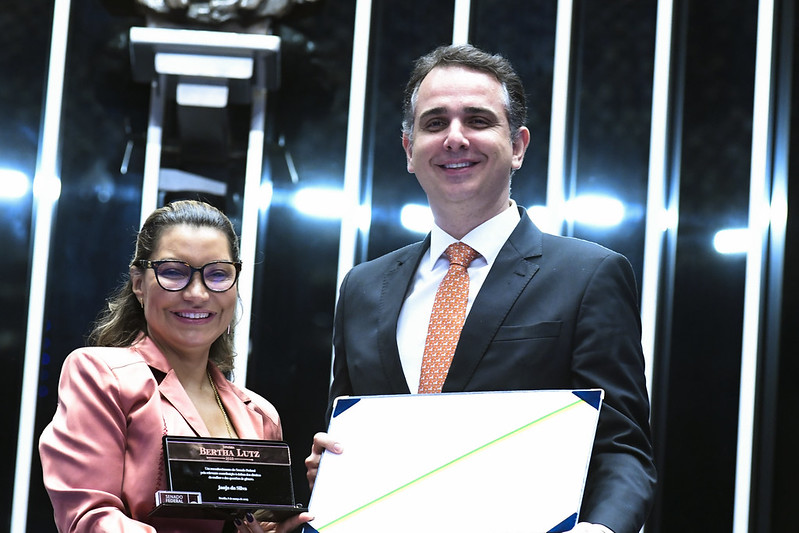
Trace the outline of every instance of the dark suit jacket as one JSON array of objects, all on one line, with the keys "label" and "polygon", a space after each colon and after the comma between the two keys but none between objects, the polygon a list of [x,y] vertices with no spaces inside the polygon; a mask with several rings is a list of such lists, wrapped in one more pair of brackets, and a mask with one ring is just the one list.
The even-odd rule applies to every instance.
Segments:
[{"label": "dark suit jacket", "polygon": [[[579,520],[604,524],[617,533],[636,533],[643,524],[651,506],[656,477],[650,440],[649,405],[644,375],[637,291],[632,268],[624,257],[594,243],[541,233],[521,208],[521,220],[501,250],[473,304],[464,327],[442,392],[587,388],[606,390]],[[397,319],[407,291],[421,258],[430,245],[427,239],[352,268],[342,283],[336,313],[334,334],[335,358],[330,400],[342,395],[402,394],[410,392],[401,367],[396,339]]]}]

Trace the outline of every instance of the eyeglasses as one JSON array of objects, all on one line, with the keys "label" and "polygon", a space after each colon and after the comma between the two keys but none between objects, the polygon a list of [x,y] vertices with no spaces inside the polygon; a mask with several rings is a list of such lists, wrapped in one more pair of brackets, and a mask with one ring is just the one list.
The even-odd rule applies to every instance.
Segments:
[{"label": "eyeglasses", "polygon": [[183,290],[189,285],[194,272],[198,272],[205,287],[212,292],[225,292],[234,286],[238,278],[241,268],[241,262],[223,261],[214,261],[197,268],[184,261],[168,260],[159,260],[155,261],[145,260],[140,260],[136,263],[143,268],[153,268],[158,285],[166,291],[177,292]]}]

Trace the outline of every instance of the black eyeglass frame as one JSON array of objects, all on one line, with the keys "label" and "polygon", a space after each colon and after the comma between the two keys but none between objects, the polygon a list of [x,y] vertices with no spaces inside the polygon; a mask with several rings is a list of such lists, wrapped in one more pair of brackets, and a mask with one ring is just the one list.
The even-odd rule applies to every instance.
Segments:
[{"label": "black eyeglass frame", "polygon": [[[195,267],[185,261],[170,259],[152,261],[150,260],[138,260],[135,265],[145,269],[149,268],[153,270],[158,285],[164,290],[170,292],[180,292],[190,285],[195,272],[199,272],[201,280],[206,289],[215,293],[222,293],[226,292],[235,286],[239,277],[242,265],[241,261],[232,261],[222,260],[212,261],[199,267]],[[158,274],[158,267],[165,263],[179,263],[184,265],[190,269],[190,273],[184,286],[180,288],[167,288],[163,286]],[[204,271],[206,267],[217,264],[229,264],[234,266],[235,270],[235,276],[231,284],[227,289],[219,290],[209,287],[206,281]]]}]

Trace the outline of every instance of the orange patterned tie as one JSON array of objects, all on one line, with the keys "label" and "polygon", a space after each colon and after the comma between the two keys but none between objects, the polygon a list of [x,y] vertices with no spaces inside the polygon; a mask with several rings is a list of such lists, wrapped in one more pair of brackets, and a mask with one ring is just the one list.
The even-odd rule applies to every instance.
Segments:
[{"label": "orange patterned tie", "polygon": [[479,254],[465,243],[457,242],[450,245],[443,254],[449,258],[450,266],[436,292],[424,350],[419,388],[418,393],[440,393],[449,369],[465,318],[469,286],[468,266]]}]

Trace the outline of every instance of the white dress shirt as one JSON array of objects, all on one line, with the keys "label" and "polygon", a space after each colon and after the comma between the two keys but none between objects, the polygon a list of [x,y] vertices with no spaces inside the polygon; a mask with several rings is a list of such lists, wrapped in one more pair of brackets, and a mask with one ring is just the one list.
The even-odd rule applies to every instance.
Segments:
[{"label": "white dress shirt", "polygon": [[[435,225],[431,232],[431,245],[421,260],[398,318],[397,331],[397,342],[402,366],[410,391],[415,394],[418,390],[423,355],[428,327],[436,291],[449,267],[449,261],[443,254],[447,247],[457,240]],[[467,318],[473,302],[500,250],[519,222],[520,216],[515,202],[511,199],[509,208],[475,228],[460,240],[474,249],[480,254],[468,267],[469,281],[469,293],[467,303]]]}]

